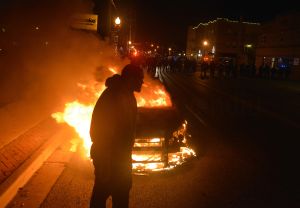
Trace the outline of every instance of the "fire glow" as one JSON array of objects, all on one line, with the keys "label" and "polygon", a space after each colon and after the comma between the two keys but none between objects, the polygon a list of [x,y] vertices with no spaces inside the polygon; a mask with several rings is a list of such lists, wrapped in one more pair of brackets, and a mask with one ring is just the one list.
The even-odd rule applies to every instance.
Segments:
[{"label": "fire glow", "polygon": [[[196,154],[194,150],[188,147],[187,141],[187,137],[191,137],[187,133],[187,122],[185,121],[173,134],[171,138],[139,138],[135,139],[132,155],[133,165],[133,169],[134,173],[140,174],[144,174],[149,172],[153,172],[164,171],[170,170],[184,163],[190,159],[196,156]],[[165,151],[164,147],[168,149],[168,151]]]},{"label": "fire glow", "polygon": [[[85,151],[84,157],[89,157],[90,148],[92,144],[89,133],[90,125],[93,109],[98,98],[105,88],[104,84],[95,83],[91,83],[88,85],[78,84],[79,89],[81,89],[83,96],[80,97],[86,102],[81,102],[77,100],[65,104],[64,112],[57,112],[52,114],[52,116],[59,124],[64,122],[73,127],[80,138]],[[138,106],[150,108],[157,107],[167,107],[172,105],[171,100],[169,95],[161,84],[155,84],[147,80],[146,79],[141,93],[135,95],[137,99]],[[142,171],[146,171],[150,170],[155,171],[161,170],[166,168],[166,163],[162,161],[167,157],[159,153],[152,153],[143,151],[139,153],[133,151],[132,157],[133,159],[133,170]],[[195,154],[192,150],[186,147],[180,147],[180,151],[175,153],[170,153],[167,155],[169,164],[168,168],[173,167],[183,162],[184,159]],[[162,147],[165,140],[164,138],[151,138],[149,143],[151,148],[156,145],[158,147]],[[135,142],[134,147],[141,145],[145,148],[145,143]],[[110,68],[110,72],[116,72],[116,69]]]}]

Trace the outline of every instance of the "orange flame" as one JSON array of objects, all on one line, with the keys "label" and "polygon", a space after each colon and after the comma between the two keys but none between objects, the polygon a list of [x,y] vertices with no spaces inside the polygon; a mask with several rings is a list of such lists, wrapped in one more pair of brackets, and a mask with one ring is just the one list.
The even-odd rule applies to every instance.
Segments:
[{"label": "orange flame", "polygon": [[143,85],[142,92],[138,94],[135,95],[137,99],[138,107],[168,107],[172,106],[172,104],[170,96],[164,88],[163,85],[158,82],[154,82],[150,80],[146,77],[145,83]]},{"label": "orange flame", "polygon": [[[77,100],[65,104],[64,112],[57,112],[52,114],[52,117],[59,123],[65,122],[69,125],[74,128],[81,140],[85,151],[84,157],[89,157],[90,148],[92,144],[89,132],[92,113],[97,100],[105,88],[104,84],[96,84],[92,82],[87,85],[79,83],[77,85],[81,91],[80,97],[82,102]],[[184,135],[184,138],[178,152],[172,152],[165,155],[162,153],[153,152],[151,148],[164,147],[165,138],[154,138],[146,139],[147,142],[143,142],[145,139],[140,140],[136,139],[134,146],[135,147],[149,148],[149,151],[137,151],[133,150],[132,155],[133,162],[132,167],[135,172],[154,171],[169,170],[183,163],[188,158],[196,155],[194,151],[186,146],[185,147],[186,141],[185,135],[187,122],[185,122],[180,129],[174,132],[173,135],[175,138],[179,135]],[[136,94],[137,102],[139,107],[166,107],[172,105],[170,97],[164,88],[162,84],[153,82],[146,78],[141,94]],[[107,68],[110,72],[114,73],[117,71],[113,68]],[[165,160],[167,156],[168,166],[166,166]]]},{"label": "orange flame", "polygon": [[[173,133],[173,137],[178,138],[178,134],[184,136],[182,143],[179,148],[179,151],[164,153],[164,151],[157,151],[158,148],[163,148],[166,144],[165,138],[140,139],[136,139],[134,145],[132,154],[133,164],[132,164],[134,172],[140,173],[161,171],[168,170],[172,169],[180,165],[190,158],[197,156],[193,149],[189,148],[186,144],[186,135],[187,137],[186,130],[187,122],[185,121],[179,129]],[[169,149],[173,146],[169,144]],[[140,148],[144,150],[135,150]],[[178,143],[174,142],[178,145]],[[166,163],[168,164],[166,167]]]},{"label": "orange flame", "polygon": [[[93,109],[98,98],[101,94],[105,88],[104,83],[96,85],[93,81],[87,85],[79,83],[77,85],[81,91],[80,100],[84,100],[86,104],[77,100],[72,102],[66,103],[64,111],[62,112],[53,113],[52,116],[58,123],[66,122],[69,125],[74,128],[77,133],[82,140],[84,148],[85,148],[86,156],[89,157],[89,152],[91,145],[91,139],[89,135],[90,123]],[[172,105],[171,100],[169,94],[165,90],[162,84],[152,83],[149,78],[143,86],[142,93],[136,94],[138,106],[149,107],[170,106]],[[108,70],[113,73],[117,73],[117,70],[109,66]]]},{"label": "orange flame", "polygon": [[59,112],[52,114],[52,117],[59,123],[65,122],[72,127],[73,127],[79,136],[83,141],[83,145],[85,150],[86,150],[86,155],[89,156],[89,151],[92,144],[89,133],[91,118],[94,106],[95,105],[84,105],[78,102],[79,101],[75,101],[70,103],[65,104],[65,107],[64,112]]}]

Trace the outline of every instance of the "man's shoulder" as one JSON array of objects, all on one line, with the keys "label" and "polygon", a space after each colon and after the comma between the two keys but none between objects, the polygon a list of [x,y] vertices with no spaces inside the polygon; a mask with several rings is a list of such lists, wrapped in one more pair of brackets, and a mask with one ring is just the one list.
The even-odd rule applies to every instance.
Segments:
[{"label": "man's shoulder", "polygon": [[124,97],[121,89],[116,89],[106,88],[101,95],[99,99],[100,101],[105,102],[116,102],[118,100],[123,99],[123,97]]}]

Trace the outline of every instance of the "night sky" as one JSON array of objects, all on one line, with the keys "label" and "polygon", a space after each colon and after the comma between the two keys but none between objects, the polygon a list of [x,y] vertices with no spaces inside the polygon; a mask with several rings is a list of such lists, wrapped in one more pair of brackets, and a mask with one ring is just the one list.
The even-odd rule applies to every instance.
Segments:
[{"label": "night sky", "polygon": [[[263,22],[273,19],[276,15],[290,11],[300,10],[300,0],[286,0],[281,2],[275,1],[252,0],[240,1],[241,2],[230,0],[216,0],[212,1],[208,0],[151,0],[147,1],[143,0],[114,0],[117,7],[135,7],[136,15],[136,41],[141,42],[153,42],[159,44],[163,44],[167,46],[174,45],[178,46],[178,48],[184,49],[185,47],[187,27],[190,25],[196,25],[200,22],[206,22],[210,20],[213,20],[218,17],[224,17],[234,20],[238,20],[241,16],[244,21],[257,22]],[[1,0],[0,2],[0,6],[3,10],[11,2],[18,2],[18,0]],[[108,2],[111,0],[90,0],[94,2],[96,6],[101,7],[104,2]],[[19,0],[21,2],[34,2],[34,0]],[[81,0],[84,1],[90,1],[88,0]],[[36,0],[40,4],[42,3]]]},{"label": "night sky", "polygon": [[216,0],[212,1],[194,0],[177,1],[167,0],[153,0],[149,1],[137,1],[137,14],[138,18],[137,25],[137,38],[141,41],[151,40],[168,44],[174,44],[183,49],[185,48],[187,27],[190,25],[196,25],[200,22],[206,22],[210,20],[213,20],[218,17],[223,17],[235,20],[239,20],[241,16],[244,21],[258,22],[262,22],[270,20],[279,14],[300,9],[299,1],[296,3],[290,0],[282,1],[282,4],[276,1],[268,2],[260,0],[244,1]]}]

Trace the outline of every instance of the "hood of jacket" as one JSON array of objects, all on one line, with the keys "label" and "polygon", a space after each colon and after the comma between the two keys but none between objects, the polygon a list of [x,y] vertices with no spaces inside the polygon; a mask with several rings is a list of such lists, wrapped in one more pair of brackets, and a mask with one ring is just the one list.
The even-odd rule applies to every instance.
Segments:
[{"label": "hood of jacket", "polygon": [[109,88],[113,89],[121,87],[122,83],[122,80],[120,75],[116,74],[106,79],[105,84],[106,87]]}]

